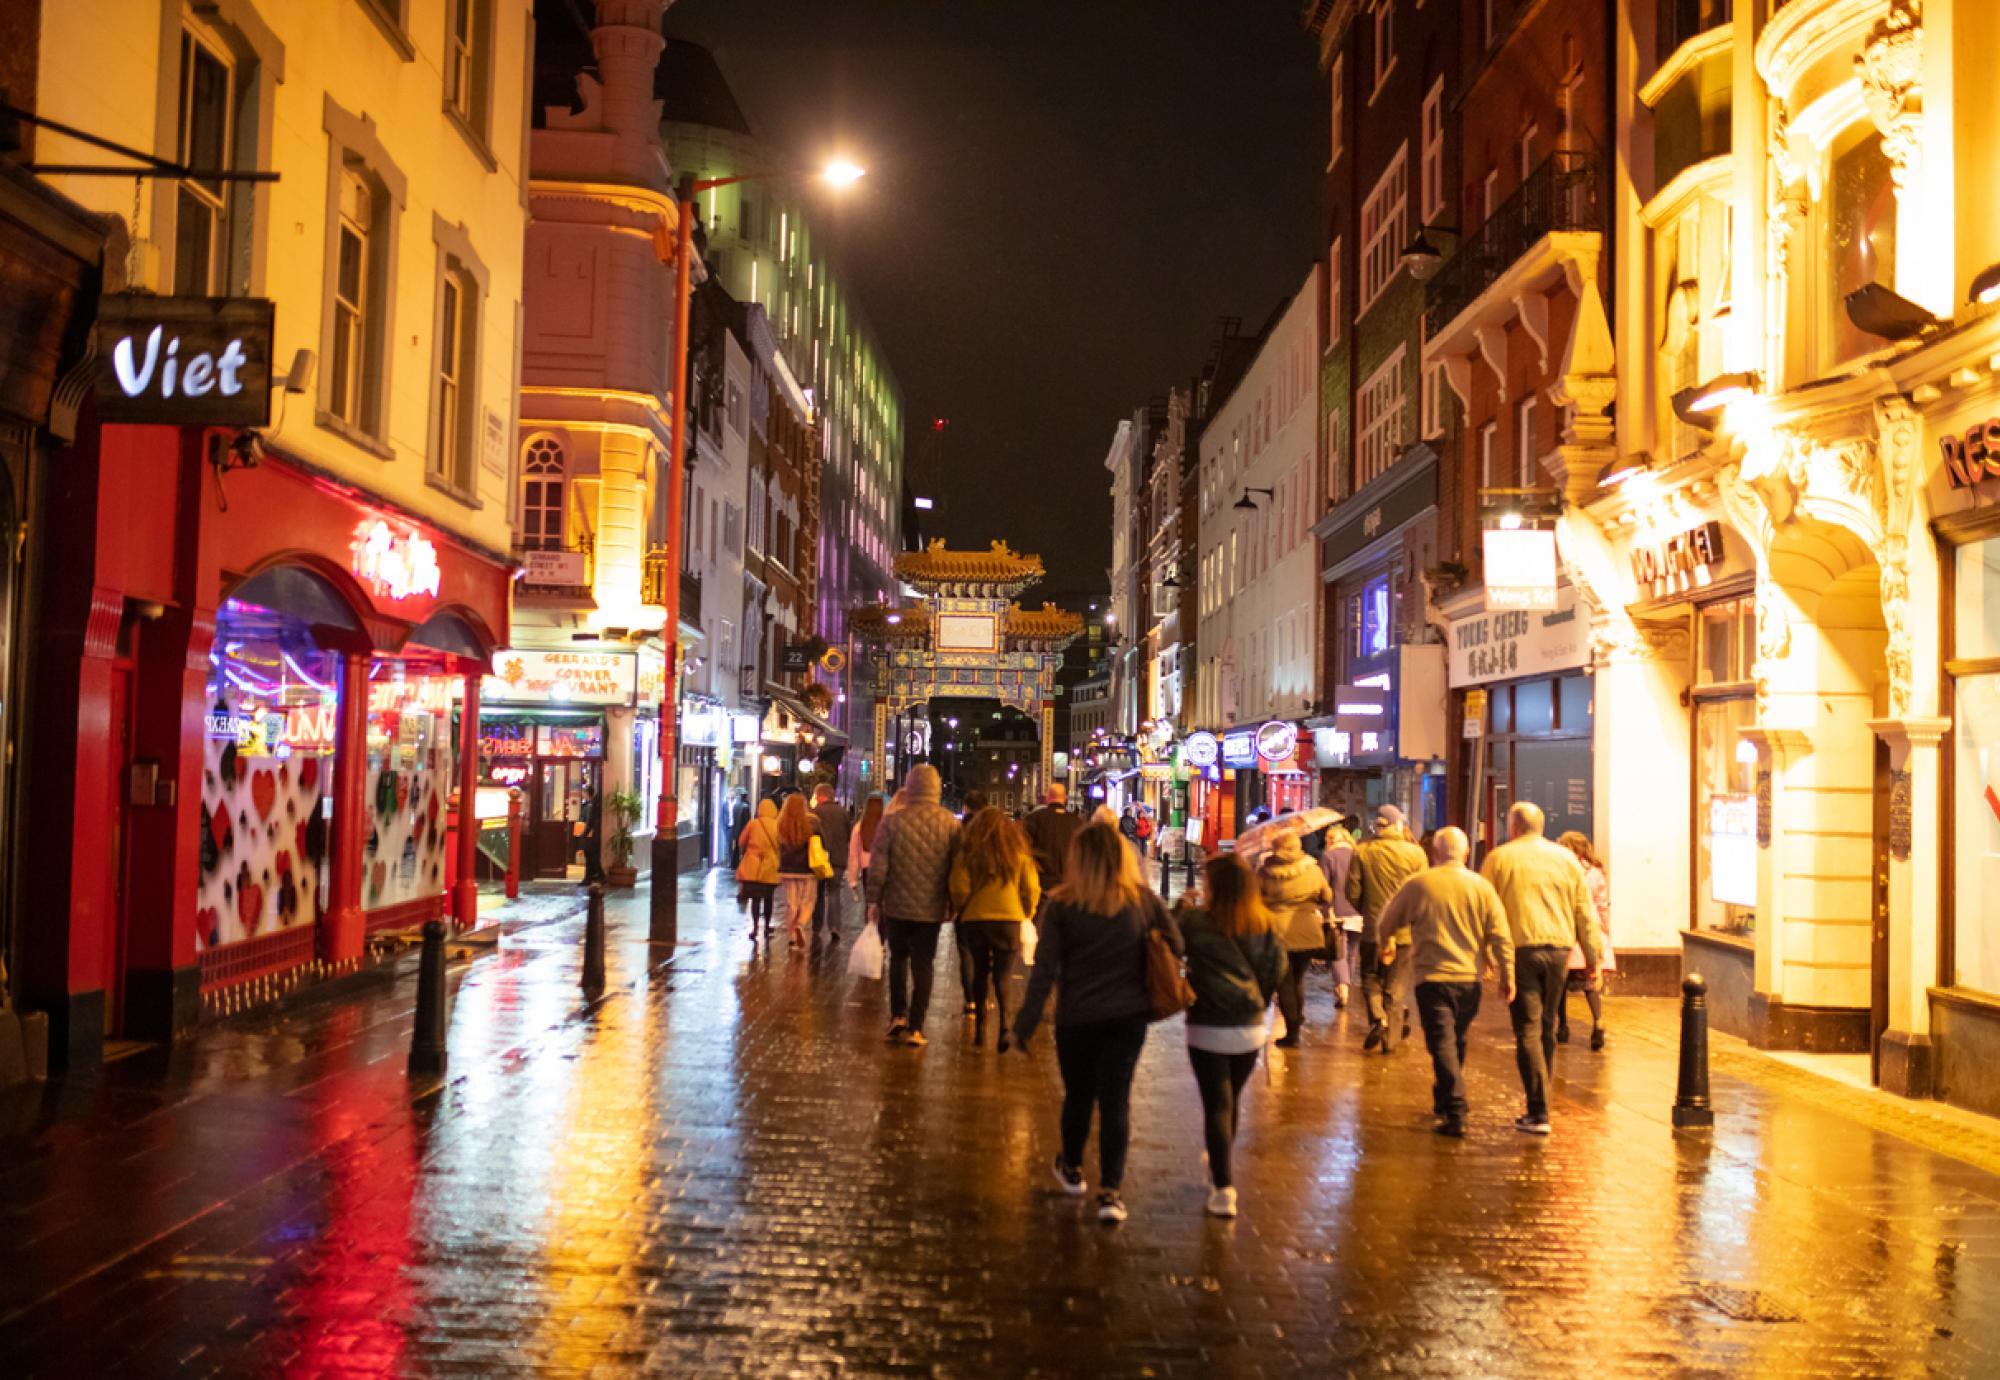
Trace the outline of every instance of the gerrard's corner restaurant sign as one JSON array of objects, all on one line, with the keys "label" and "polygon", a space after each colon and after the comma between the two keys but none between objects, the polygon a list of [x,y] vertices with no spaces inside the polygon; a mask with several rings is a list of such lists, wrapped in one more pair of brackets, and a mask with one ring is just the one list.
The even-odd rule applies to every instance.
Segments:
[{"label": "gerrard's corner restaurant sign", "polygon": [[101,364],[95,388],[97,417],[106,422],[178,425],[260,427],[269,424],[275,304],[266,299],[157,296],[127,292],[100,298],[96,326],[96,352]]},{"label": "gerrard's corner restaurant sign", "polygon": [[483,679],[482,699],[490,702],[566,705],[627,706],[633,704],[638,674],[638,657],[631,651],[544,651],[511,648],[494,655],[495,674]]},{"label": "gerrard's corner restaurant sign", "polygon": [[1452,622],[1449,629],[1448,682],[1451,688],[1575,669],[1588,664],[1590,653],[1588,620],[1578,608],[1575,587],[1563,587],[1559,592],[1553,610],[1505,610],[1484,613]]}]

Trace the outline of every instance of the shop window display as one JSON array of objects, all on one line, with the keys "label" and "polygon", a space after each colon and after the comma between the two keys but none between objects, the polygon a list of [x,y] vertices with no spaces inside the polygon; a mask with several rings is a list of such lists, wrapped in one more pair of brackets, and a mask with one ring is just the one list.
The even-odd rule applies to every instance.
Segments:
[{"label": "shop window display", "polygon": [[1695,794],[1694,839],[1697,872],[1693,922],[1698,929],[1746,936],[1754,932],[1758,874],[1756,754],[1743,746],[1739,732],[1755,723],[1755,700],[1746,696],[1699,701],[1695,710]]},{"label": "shop window display", "polygon": [[442,658],[413,657],[406,659],[378,659],[370,670],[367,727],[367,770],[364,803],[369,815],[363,862],[362,903],[370,911],[443,893],[447,798],[455,780],[455,751],[451,730],[452,694],[461,678],[447,671]]},{"label": "shop window display", "polygon": [[337,703],[336,657],[317,647],[303,621],[256,605],[228,599],[218,612],[207,691],[196,939],[202,950],[314,923],[326,903],[327,815]]}]

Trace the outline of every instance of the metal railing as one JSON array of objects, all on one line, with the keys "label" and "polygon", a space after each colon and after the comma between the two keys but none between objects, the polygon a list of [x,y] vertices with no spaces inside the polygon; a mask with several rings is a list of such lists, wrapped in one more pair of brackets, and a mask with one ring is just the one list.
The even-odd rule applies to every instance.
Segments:
[{"label": "metal railing", "polygon": [[1590,153],[1558,151],[1533,170],[1519,188],[1462,245],[1429,283],[1424,321],[1426,337],[1437,336],[1544,236],[1556,231],[1600,230],[1603,224],[1597,161]]},{"label": "metal railing", "polygon": [[[664,606],[668,590],[667,580],[675,577],[675,565],[666,547],[652,547],[645,553],[642,563],[642,602],[652,606]],[[699,627],[702,620],[702,582],[698,576],[681,569],[678,573],[679,619]]]}]

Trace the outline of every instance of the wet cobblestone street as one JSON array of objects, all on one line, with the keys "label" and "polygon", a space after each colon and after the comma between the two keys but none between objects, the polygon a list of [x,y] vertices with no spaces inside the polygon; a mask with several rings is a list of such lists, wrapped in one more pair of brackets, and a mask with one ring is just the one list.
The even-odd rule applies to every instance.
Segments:
[{"label": "wet cobblestone street", "polygon": [[1674,1050],[1662,1039],[1621,1032],[1649,1003],[1612,1001],[1609,1049],[1563,1051],[1551,1140],[1523,1137],[1505,1012],[1490,1000],[1473,1031],[1471,1138],[1455,1143],[1430,1135],[1428,1065],[1416,1040],[1390,1059],[1371,1058],[1315,973],[1303,1049],[1281,1052],[1251,1086],[1238,1155],[1239,1220],[1206,1218],[1197,1099],[1177,1022],[1153,1029],[1135,1088],[1129,1224],[1108,1229],[1049,1180],[1059,1086],[1047,1037],[1025,1058],[971,1048],[946,942],[926,1050],[886,1048],[881,985],[848,979],[842,952],[821,961],[752,951],[720,875],[683,884],[682,944],[669,959],[644,945],[644,894],[612,904],[611,987],[594,1005],[577,995],[579,920],[537,924],[454,972],[449,1077],[425,1087],[406,1078],[411,981],[216,1025],[174,1060],[127,1059],[93,1085],[54,1087],[29,1127],[0,1142],[0,1375],[546,1374],[1067,1376],[1996,1374],[2000,1361],[2000,1177],[1857,1120],[1798,1090],[1717,1071],[1712,1144],[1669,1132]]}]

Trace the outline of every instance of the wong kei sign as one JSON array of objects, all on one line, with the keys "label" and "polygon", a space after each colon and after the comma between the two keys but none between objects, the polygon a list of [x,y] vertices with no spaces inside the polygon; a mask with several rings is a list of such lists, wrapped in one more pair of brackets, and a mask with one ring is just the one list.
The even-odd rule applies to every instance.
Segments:
[{"label": "wong kei sign", "polygon": [[98,358],[104,363],[95,388],[98,417],[104,422],[259,427],[269,424],[275,306],[270,300],[113,294],[100,299],[96,329]]}]

